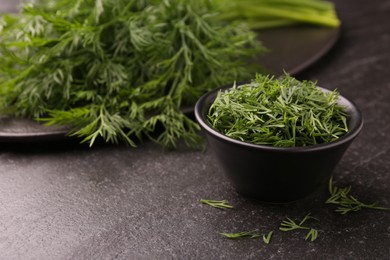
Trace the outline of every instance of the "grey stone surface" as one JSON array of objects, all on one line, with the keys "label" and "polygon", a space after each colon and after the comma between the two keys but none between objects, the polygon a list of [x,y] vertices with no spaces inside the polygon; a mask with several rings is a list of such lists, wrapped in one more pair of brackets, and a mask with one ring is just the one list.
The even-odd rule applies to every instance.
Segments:
[{"label": "grey stone surface", "polygon": [[[328,195],[325,187],[305,199],[293,203],[277,205],[263,204],[248,200],[236,194],[216,163],[210,148],[205,152],[193,151],[182,147],[175,151],[165,151],[153,143],[146,142],[136,149],[123,146],[100,145],[90,148],[70,142],[42,144],[0,144],[0,259],[388,259],[390,255],[390,221],[389,212],[368,210],[345,216],[336,214],[333,207],[323,204]],[[348,151],[334,173],[336,183],[341,186],[351,185],[356,196],[367,202],[377,201],[382,205],[390,207],[390,72],[390,23],[388,19],[390,4],[385,0],[379,0],[374,3],[362,0],[348,1],[336,0],[337,8],[343,24],[342,37],[333,50],[311,68],[300,74],[298,78],[318,80],[318,84],[331,89],[336,88],[345,96],[355,101],[362,111],[365,118],[364,130]],[[309,212],[321,221],[312,223],[319,231],[319,237],[313,244],[304,240],[305,234],[300,232],[284,233],[278,231],[278,226],[285,216],[300,218]],[[265,232],[275,230],[271,245],[264,245],[261,240],[232,241],[222,238],[218,233],[242,231],[255,229]],[[226,199],[236,207],[231,210],[218,210],[199,203],[199,199]]]}]

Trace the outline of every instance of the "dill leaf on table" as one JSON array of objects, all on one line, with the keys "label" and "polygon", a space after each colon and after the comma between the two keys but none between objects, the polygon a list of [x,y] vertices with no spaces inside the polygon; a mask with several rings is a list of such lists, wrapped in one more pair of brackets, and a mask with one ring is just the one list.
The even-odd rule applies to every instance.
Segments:
[{"label": "dill leaf on table", "polygon": [[350,195],[351,187],[347,187],[341,188],[334,186],[333,181],[332,176],[329,181],[328,188],[330,196],[325,203],[328,204],[338,205],[335,211],[343,215],[353,212],[359,211],[363,209],[385,210],[389,210],[389,208],[377,206],[379,204],[376,202],[367,204],[360,201],[354,196]]},{"label": "dill leaf on table", "polygon": [[261,236],[255,232],[257,231],[243,231],[245,232],[231,233],[219,233],[223,236],[230,239],[243,239],[247,238],[251,239],[258,238]]},{"label": "dill leaf on table", "polygon": [[280,231],[287,232],[295,230],[309,230],[305,237],[305,241],[306,240],[310,239],[311,243],[317,239],[318,235],[318,231],[315,229],[310,227],[305,224],[308,220],[312,219],[317,221],[319,220],[313,217],[312,217],[310,213],[303,218],[303,219],[298,222],[295,221],[288,217],[286,217],[286,219],[281,222],[279,229]]},{"label": "dill leaf on table", "polygon": [[270,244],[273,233],[273,231],[268,232],[270,233],[265,234],[262,236],[263,240],[264,243],[266,244]]},{"label": "dill leaf on table", "polygon": [[200,202],[204,204],[208,205],[215,208],[222,209],[232,209],[233,207],[234,206],[230,205],[228,201],[224,200],[211,200],[201,199]]}]

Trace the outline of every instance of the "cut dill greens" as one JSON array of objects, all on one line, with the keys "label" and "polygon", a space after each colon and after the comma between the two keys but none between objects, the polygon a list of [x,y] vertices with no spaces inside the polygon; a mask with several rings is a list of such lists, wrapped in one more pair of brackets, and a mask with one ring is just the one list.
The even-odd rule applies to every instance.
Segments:
[{"label": "cut dill greens", "polygon": [[200,202],[204,204],[208,205],[215,208],[222,209],[230,209],[234,207],[230,205],[228,201],[224,200],[209,200],[201,199]]},{"label": "cut dill greens", "polygon": [[305,238],[305,240],[311,239],[310,240],[311,242],[315,241],[317,239],[318,235],[318,231],[315,229],[311,228],[307,234]]},{"label": "cut dill greens", "polygon": [[265,244],[269,244],[271,240],[273,233],[273,231],[268,232],[270,233],[265,234],[262,236],[263,240],[263,241]]},{"label": "cut dill greens", "polygon": [[287,216],[285,220],[283,220],[280,226],[279,230],[285,232],[296,230],[309,230],[305,238],[305,240],[311,239],[309,240],[312,242],[316,240],[318,236],[318,231],[315,229],[302,224],[306,222],[311,219],[318,220],[310,215],[310,213],[309,213],[300,221],[298,223],[288,217]]},{"label": "cut dill greens", "polygon": [[219,92],[208,113],[208,120],[212,127],[222,134],[238,140],[255,144],[283,147],[307,146],[331,142],[348,133],[347,115],[343,107],[337,103],[339,94],[336,90],[325,92],[316,86],[316,82],[306,81],[300,81],[286,74],[279,78],[265,75],[257,74],[255,80],[248,84],[233,87],[227,90]]},{"label": "cut dill greens", "polygon": [[288,217],[286,217],[286,219],[282,221],[281,226],[279,229],[282,231],[290,231],[300,229],[311,229],[308,227],[302,225],[307,221],[311,219],[313,219],[317,220],[317,219],[311,216],[309,212],[299,223],[297,223]]},{"label": "cut dill greens", "polygon": [[261,235],[257,234],[256,231],[244,231],[246,232],[230,233],[219,233],[223,236],[230,239],[243,239],[247,238],[252,239],[261,237]]},{"label": "cut dill greens", "polygon": [[253,239],[262,237],[264,243],[269,245],[273,234],[273,231],[270,231],[269,233],[261,235],[255,231],[243,231],[245,232],[231,233],[219,233],[223,236],[229,239],[235,239],[233,240],[244,239]]},{"label": "cut dill greens", "polygon": [[328,187],[330,195],[330,197],[326,200],[325,204],[331,204],[339,206],[335,211],[343,215],[347,214],[347,213],[359,211],[365,208],[367,209],[384,210],[389,210],[389,208],[381,207],[377,206],[377,202],[369,204],[362,203],[355,197],[349,194],[351,190],[351,187],[340,188],[333,185],[333,178],[330,178]]},{"label": "cut dill greens", "polygon": [[187,104],[192,105],[206,91],[239,78],[243,79],[249,77],[248,58],[263,51],[254,33],[242,24],[225,22],[216,16],[214,7],[206,0],[166,0],[162,1],[146,0],[101,0],[97,1],[83,0],[39,0],[21,5],[20,14],[1,15],[0,21],[0,113],[20,117],[34,118],[49,125],[65,125],[71,128],[69,134],[82,138],[91,145],[100,138],[107,142],[125,141],[135,147],[135,140],[146,137],[166,147],[175,147],[178,139],[183,139],[188,145],[195,146],[201,141],[198,134],[199,126],[182,112],[181,107]]}]

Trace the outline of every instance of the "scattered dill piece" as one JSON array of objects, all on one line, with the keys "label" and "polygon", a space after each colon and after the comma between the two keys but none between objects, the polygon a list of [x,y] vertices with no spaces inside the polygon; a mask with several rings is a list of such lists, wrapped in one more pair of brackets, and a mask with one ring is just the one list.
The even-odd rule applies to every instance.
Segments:
[{"label": "scattered dill piece", "polygon": [[223,236],[230,239],[243,239],[247,238],[252,239],[260,237],[260,235],[255,232],[257,231],[244,231],[246,232],[230,233],[219,233]]},{"label": "scattered dill piece", "polygon": [[300,229],[309,229],[306,227],[304,227],[299,224],[298,224],[293,220],[288,217],[286,217],[286,220],[283,220],[279,229],[279,230],[284,231],[290,231]]},{"label": "scattered dill piece", "polygon": [[315,229],[311,228],[309,232],[307,234],[305,238],[305,240],[311,239],[310,240],[311,242],[315,241],[317,239],[318,235],[318,231]]},{"label": "scattered dill piece", "polygon": [[285,220],[283,220],[280,226],[279,230],[286,232],[296,230],[309,230],[305,238],[305,240],[311,239],[309,240],[312,241],[312,242],[316,240],[318,236],[318,231],[306,225],[304,225],[309,219],[318,220],[310,215],[310,213],[304,217],[301,221],[297,222],[288,217],[287,216]]},{"label": "scattered dill piece", "polygon": [[269,244],[271,240],[273,233],[273,231],[271,231],[267,234],[264,234],[262,237],[265,244]]},{"label": "scattered dill piece", "polygon": [[329,181],[329,185],[328,186],[330,197],[326,200],[325,204],[332,204],[338,206],[335,211],[343,215],[361,210],[365,208],[369,209],[382,210],[389,210],[389,208],[381,207],[377,206],[377,202],[369,204],[362,203],[354,196],[350,195],[351,187],[340,188],[333,185],[333,178],[331,177]]},{"label": "scattered dill piece", "polygon": [[203,199],[199,201],[202,203],[211,206],[215,208],[224,209],[230,209],[234,207],[230,205],[228,201],[224,200],[207,200]]},{"label": "scattered dill piece", "polygon": [[306,81],[300,81],[286,74],[278,79],[272,76],[257,74],[255,80],[248,84],[233,87],[227,90],[219,92],[208,113],[208,120],[211,126],[219,132],[229,137],[254,144],[284,147],[306,146],[331,142],[348,133],[346,114],[343,107],[338,104],[339,92],[335,91],[324,92],[316,86],[316,82]]},{"label": "scattered dill piece", "polygon": [[309,227],[303,226],[304,223],[310,219],[314,219],[317,220],[317,219],[311,216],[309,212],[299,223],[298,221],[298,223],[288,217],[286,217],[286,220],[283,220],[279,229],[282,231],[288,231],[300,229],[310,229]]}]

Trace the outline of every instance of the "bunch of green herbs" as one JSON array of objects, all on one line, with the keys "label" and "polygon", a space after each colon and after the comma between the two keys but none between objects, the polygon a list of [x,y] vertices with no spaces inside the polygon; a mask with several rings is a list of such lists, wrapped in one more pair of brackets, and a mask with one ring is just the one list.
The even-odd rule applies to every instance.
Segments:
[{"label": "bunch of green herbs", "polygon": [[307,81],[300,81],[286,74],[278,78],[257,74],[255,79],[251,83],[240,86],[235,85],[230,89],[219,92],[214,102],[209,109],[208,118],[210,125],[219,132],[229,137],[254,144],[284,147],[306,146],[330,142],[334,141],[348,132],[346,113],[343,107],[337,103],[340,94],[336,91],[325,92],[318,88],[315,82]]},{"label": "bunch of green herbs", "polygon": [[248,77],[247,59],[256,53],[260,53],[264,48],[255,40],[255,34],[242,24],[224,22],[216,16],[214,7],[206,0],[61,0],[57,1],[40,0],[21,5],[20,14],[2,15],[0,23],[0,113],[14,116],[33,118],[51,125],[66,125],[70,127],[70,135],[80,137],[91,145],[100,138],[107,142],[125,141],[132,146],[136,145],[135,141],[145,136],[166,147],[175,147],[181,137],[188,145],[195,146],[199,143],[198,125],[184,114],[181,109],[185,104],[193,105],[199,96],[206,91],[236,79]]}]

